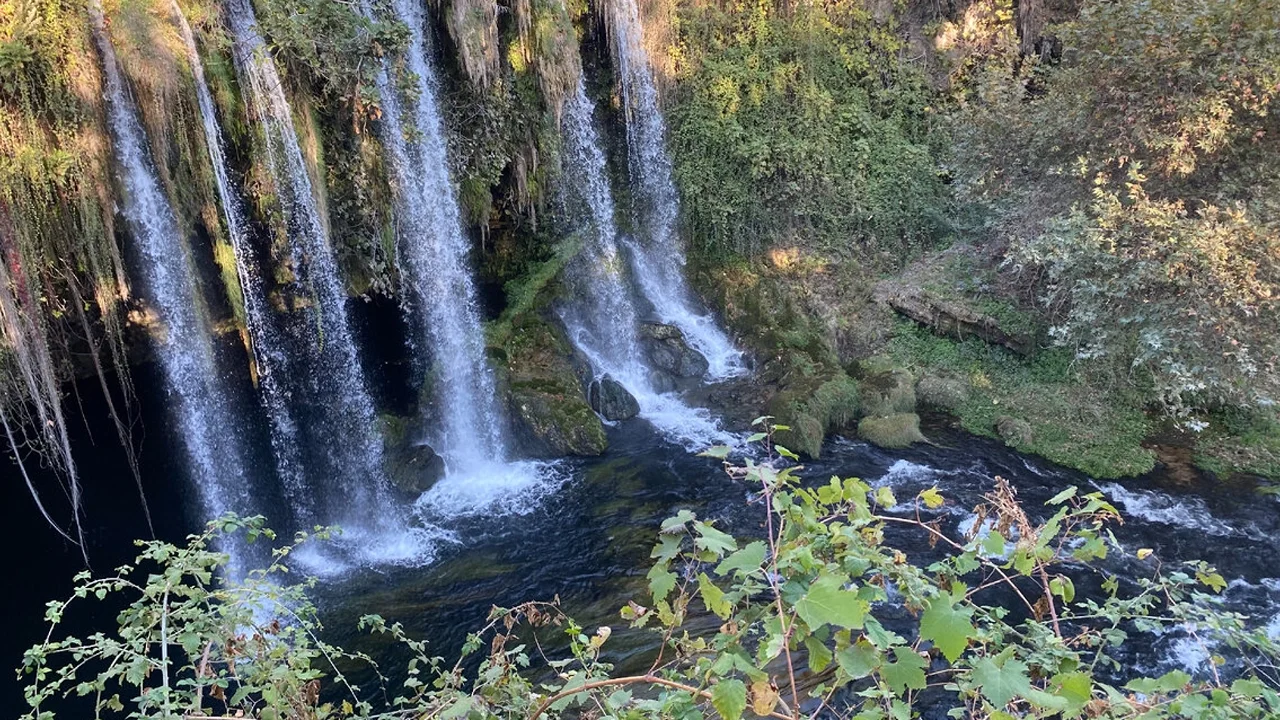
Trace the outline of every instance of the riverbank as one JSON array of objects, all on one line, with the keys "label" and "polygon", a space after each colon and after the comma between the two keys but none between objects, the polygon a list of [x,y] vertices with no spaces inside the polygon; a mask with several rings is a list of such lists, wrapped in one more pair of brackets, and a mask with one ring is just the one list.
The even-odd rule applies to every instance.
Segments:
[{"label": "riverbank", "polygon": [[[858,386],[858,398],[846,400],[843,415],[800,419],[825,425],[828,431],[857,432],[859,418],[882,413],[868,407],[878,392],[866,378],[900,374],[894,385],[909,384],[914,398],[893,409],[895,413],[938,412],[953,418],[966,432],[1002,441],[1009,447],[1103,479],[1139,476],[1172,459],[1226,479],[1241,475],[1280,480],[1280,423],[1274,413],[1230,409],[1182,419],[1163,415],[1137,377],[1079,357],[1074,349],[1056,344],[1040,310],[1011,292],[1015,285],[996,268],[998,262],[967,246],[959,245],[923,256],[903,269],[876,272],[874,262],[835,259],[799,247],[770,251],[757,260],[700,272],[706,293],[761,360],[761,382],[772,383],[759,407],[779,414],[788,425],[802,416],[775,399],[786,394],[796,366],[806,366],[810,379],[843,374]],[[805,397],[813,397],[814,381],[801,388]],[[812,439],[804,439],[797,449],[812,447]]]}]

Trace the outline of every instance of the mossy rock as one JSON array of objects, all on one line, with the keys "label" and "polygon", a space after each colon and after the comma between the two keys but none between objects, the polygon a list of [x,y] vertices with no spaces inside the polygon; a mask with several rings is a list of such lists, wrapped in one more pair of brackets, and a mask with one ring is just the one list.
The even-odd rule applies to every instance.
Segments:
[{"label": "mossy rock", "polygon": [[491,355],[506,358],[505,376],[509,387],[509,403],[526,446],[535,454],[558,456],[568,455],[593,456],[602,454],[608,444],[602,421],[588,404],[579,368],[575,364],[571,347],[549,322],[535,315],[525,315],[513,320],[504,343]]},{"label": "mossy rock", "polygon": [[865,417],[858,425],[857,431],[859,437],[879,447],[889,449],[900,449],[908,447],[913,443],[926,441],[919,428],[920,418],[914,413],[900,413],[882,417]]},{"label": "mossy rock", "polygon": [[1028,446],[1035,440],[1031,425],[1026,420],[1006,415],[997,418],[995,425],[998,433],[1005,443],[1015,448]]},{"label": "mossy rock", "polygon": [[840,370],[834,370],[824,377],[810,378],[793,378],[769,401],[768,412],[777,424],[789,426],[790,430],[778,432],[777,441],[794,451],[815,459],[819,457],[822,442],[827,432],[843,427],[853,420],[858,407],[859,389],[857,382]]},{"label": "mossy rock", "polygon": [[915,390],[917,402],[923,407],[946,412],[957,412],[967,402],[969,395],[968,388],[965,383],[959,380],[933,375],[925,375],[917,382]]},{"label": "mossy rock", "polygon": [[915,412],[917,399],[914,387],[914,379],[910,372],[900,367],[865,375],[860,378],[860,396],[863,413],[868,416],[883,417],[898,414]]}]

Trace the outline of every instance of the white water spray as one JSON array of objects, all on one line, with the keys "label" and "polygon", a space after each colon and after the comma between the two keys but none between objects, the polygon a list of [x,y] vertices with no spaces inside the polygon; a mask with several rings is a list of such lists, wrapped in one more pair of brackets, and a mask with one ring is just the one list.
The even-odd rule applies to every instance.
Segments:
[{"label": "white water spray", "polygon": [[643,30],[636,0],[616,0],[607,4],[612,45],[622,93],[626,125],[629,163],[638,223],[645,235],[645,240],[626,243],[636,279],[645,298],[652,306],[660,321],[680,328],[689,344],[705,356],[709,364],[708,376],[715,381],[744,374],[743,356],[709,313],[701,309],[687,283],[684,272],[685,254],[678,232],[679,198],[673,179],[671,161],[665,147],[665,129],[647,53],[643,44]]},{"label": "white water spray", "polygon": [[95,40],[102,55],[108,117],[118,177],[124,196],[123,210],[138,253],[140,278],[159,320],[160,337],[156,338],[156,351],[163,371],[169,406],[188,460],[188,467],[207,517],[216,517],[229,511],[250,515],[255,509],[245,468],[238,421],[229,404],[227,391],[216,362],[211,324],[198,299],[191,258],[172,208],[155,172],[145,134],[123,80],[100,7],[95,4],[90,7]]},{"label": "white water spray", "polygon": [[592,117],[593,109],[580,77],[574,92],[566,101],[563,113],[565,178],[574,200],[584,211],[588,235],[583,252],[571,268],[571,278],[579,287],[583,300],[562,309],[561,317],[574,342],[600,374],[612,377],[635,397],[640,407],[640,416],[655,426],[664,436],[691,449],[701,449],[713,444],[735,444],[735,439],[723,430],[705,409],[688,407],[676,394],[655,391],[650,369],[645,365],[638,335],[639,319],[615,239],[617,234],[614,218],[615,207],[606,177],[606,162]]},{"label": "white water spray", "polygon": [[390,5],[397,18],[411,30],[404,56],[406,69],[415,76],[415,92],[402,95],[384,65],[378,76],[383,141],[391,167],[397,198],[398,256],[422,342],[415,344],[430,350],[436,385],[434,395],[441,409],[438,436],[432,444],[445,461],[447,473],[417,504],[424,514],[453,516],[531,507],[536,496],[554,484],[555,473],[539,463],[512,462],[493,374],[487,362],[478,296],[468,262],[470,243],[463,230],[456,192],[449,173],[443,124],[438,111],[436,75],[427,58],[428,51],[421,4],[412,0],[393,0]]},{"label": "white water spray", "polygon": [[[298,363],[291,371],[289,395],[297,416],[307,421],[298,425],[298,438],[284,438],[302,445],[297,451],[298,465],[285,479],[285,492],[301,522],[339,523],[351,529],[352,537],[372,535],[398,545],[402,542],[403,526],[384,477],[382,443],[375,429],[376,417],[352,334],[346,306],[346,295],[329,237],[306,166],[282,83],[261,36],[249,0],[234,0],[228,4],[228,17],[234,38],[237,70],[251,110],[263,130],[267,160],[287,222],[297,288],[310,293],[309,303],[289,314],[288,332]],[[380,549],[368,548],[368,552],[385,560]],[[407,559],[417,552],[407,548],[403,554]]]}]

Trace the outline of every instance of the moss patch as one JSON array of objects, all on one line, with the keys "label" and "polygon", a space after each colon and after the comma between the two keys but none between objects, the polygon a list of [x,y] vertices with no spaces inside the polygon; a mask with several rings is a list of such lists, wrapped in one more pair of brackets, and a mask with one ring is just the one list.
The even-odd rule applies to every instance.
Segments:
[{"label": "moss patch", "polygon": [[879,447],[891,449],[905,448],[916,442],[926,441],[919,428],[920,417],[913,413],[900,413],[882,417],[867,417],[859,422],[857,430],[859,437]]},{"label": "moss patch", "polygon": [[1041,351],[1027,360],[973,338],[959,341],[937,337],[912,323],[902,320],[889,344],[890,357],[916,372],[955,384],[964,391],[951,393],[947,401],[956,403],[950,410],[968,432],[999,439],[998,422],[1002,417],[1015,417],[1027,423],[1031,438],[1015,447],[1102,479],[1139,475],[1154,468],[1155,454],[1142,444],[1153,428],[1134,392],[1119,386],[1103,390],[1072,365],[1070,352],[1061,349]]},{"label": "moss patch", "polygon": [[588,405],[567,343],[550,324],[535,315],[526,314],[512,320],[506,335],[506,341],[495,353],[505,358],[511,409],[525,430],[527,439],[540,452],[550,455],[600,455],[608,444],[601,420]]}]

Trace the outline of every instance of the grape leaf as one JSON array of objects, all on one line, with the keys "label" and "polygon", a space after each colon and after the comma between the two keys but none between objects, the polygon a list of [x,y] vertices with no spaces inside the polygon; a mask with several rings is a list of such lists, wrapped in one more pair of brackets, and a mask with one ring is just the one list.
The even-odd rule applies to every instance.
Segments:
[{"label": "grape leaf", "polygon": [[719,681],[712,689],[712,704],[724,720],[740,720],[746,705],[746,686],[740,679],[727,679]]},{"label": "grape leaf", "polygon": [[859,598],[856,592],[843,589],[844,580],[834,575],[823,573],[811,586],[805,596],[795,603],[796,611],[809,627],[814,630],[825,624],[829,624],[851,629],[861,628],[869,606],[867,602]]},{"label": "grape leaf", "polygon": [[931,600],[923,613],[920,625],[920,637],[931,641],[939,649],[949,662],[954,663],[964,651],[976,631],[971,621],[972,609],[956,606],[950,595],[941,595]]}]

